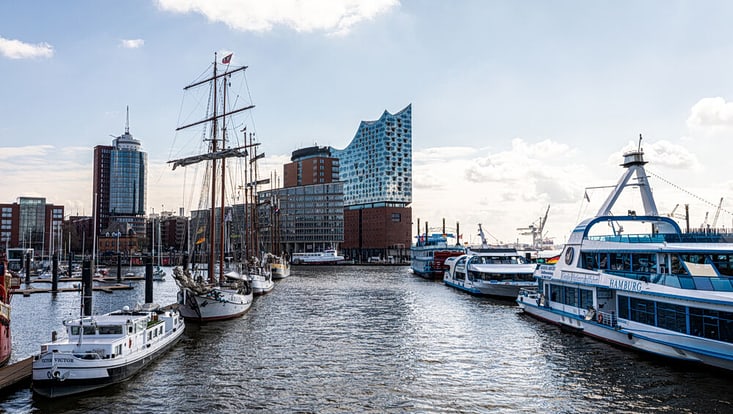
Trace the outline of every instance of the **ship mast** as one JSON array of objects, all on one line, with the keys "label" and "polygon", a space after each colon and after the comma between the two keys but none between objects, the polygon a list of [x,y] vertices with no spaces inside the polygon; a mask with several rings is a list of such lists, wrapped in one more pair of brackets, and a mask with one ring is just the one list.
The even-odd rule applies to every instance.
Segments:
[{"label": "ship mast", "polygon": [[[221,74],[217,73],[217,61],[215,53],[212,77],[189,85],[183,89],[186,90],[206,83],[213,82],[213,112],[211,116],[202,120],[176,128],[177,131],[208,122],[212,122],[210,150],[207,154],[199,155],[168,161],[174,170],[177,166],[185,166],[208,160],[211,161],[211,196],[209,222],[208,278],[210,283],[216,283],[215,264],[215,246],[216,226],[215,211],[217,203],[217,173],[221,170],[221,189],[219,227],[220,264],[219,273],[219,280],[223,279],[224,270],[223,266],[224,258],[224,230],[225,182],[224,176],[225,172],[225,159],[231,157],[247,157],[246,148],[250,146],[245,142],[244,146],[229,149],[225,149],[225,118],[223,122],[221,144],[219,145],[217,134],[218,130],[218,119],[253,108],[253,104],[227,112],[225,104],[226,95],[223,91],[223,107],[221,113],[218,113],[217,82],[219,78],[229,76],[234,73],[245,70],[247,65],[230,71],[226,71]],[[221,167],[218,166],[217,160],[221,159]],[[224,89],[226,91],[226,80]]]}]

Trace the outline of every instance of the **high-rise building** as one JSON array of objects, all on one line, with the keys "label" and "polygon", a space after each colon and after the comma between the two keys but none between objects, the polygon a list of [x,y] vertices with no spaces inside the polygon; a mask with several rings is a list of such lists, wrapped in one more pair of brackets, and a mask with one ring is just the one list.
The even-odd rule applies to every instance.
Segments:
[{"label": "high-rise building", "polygon": [[114,139],[111,146],[96,146],[94,150],[94,209],[97,220],[95,225],[97,234],[101,234],[110,227],[111,221],[129,224],[138,235],[145,235],[146,194],[147,154],[143,151],[139,140],[134,139],[129,130],[129,111],[124,134]]},{"label": "high-rise building", "polygon": [[316,184],[321,184],[334,182],[339,180],[339,159],[332,156],[330,147],[322,147],[315,146],[297,150],[292,153],[291,160],[292,162],[283,166],[283,187],[291,187]]},{"label": "high-rise building", "polygon": [[46,259],[55,252],[61,251],[65,242],[63,229],[64,207],[46,203],[46,198],[38,197],[19,197],[16,203],[10,204],[0,204],[0,240],[3,249],[32,249],[35,256]]},{"label": "high-rise building", "polygon": [[384,259],[388,256],[408,257],[411,243],[411,230],[412,174],[412,147],[411,104],[394,114],[385,111],[378,120],[361,122],[353,139],[344,150],[331,149],[331,155],[339,159],[340,179],[343,183],[344,219],[344,242],[341,249],[352,258],[365,260],[369,257],[380,256]]},{"label": "high-rise building", "polygon": [[258,225],[261,248],[275,254],[301,252],[318,252],[333,248],[337,250],[344,239],[343,212],[343,183],[339,182],[339,159],[332,156],[330,147],[313,146],[293,151],[291,158],[291,162],[283,166],[283,188],[258,192]]}]

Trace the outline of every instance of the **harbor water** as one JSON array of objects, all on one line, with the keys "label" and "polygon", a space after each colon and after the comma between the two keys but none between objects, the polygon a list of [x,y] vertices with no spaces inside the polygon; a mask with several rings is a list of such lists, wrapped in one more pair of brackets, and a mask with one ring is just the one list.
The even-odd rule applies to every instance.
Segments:
[{"label": "harbor water", "polygon": [[[370,266],[300,267],[293,268],[293,276],[277,281],[274,291],[256,299],[248,314],[235,320],[198,325],[189,322],[181,342],[144,372],[126,382],[95,393],[53,401],[36,400],[29,389],[20,389],[0,398],[0,412],[109,413],[229,412],[326,413],[385,412],[430,413],[544,413],[655,412],[720,413],[733,411],[733,377],[728,373],[697,366],[683,365],[618,348],[547,325],[521,314],[517,306],[510,302],[474,297],[412,275],[406,267]],[[79,315],[80,300],[76,293],[40,294],[13,297],[13,361],[38,353],[41,343],[50,339],[52,330],[62,331],[61,321]],[[144,282],[135,280],[133,290],[94,293],[94,313],[103,313],[144,301]],[[155,300],[161,304],[174,303],[177,289],[169,270],[165,282],[155,282]]]}]

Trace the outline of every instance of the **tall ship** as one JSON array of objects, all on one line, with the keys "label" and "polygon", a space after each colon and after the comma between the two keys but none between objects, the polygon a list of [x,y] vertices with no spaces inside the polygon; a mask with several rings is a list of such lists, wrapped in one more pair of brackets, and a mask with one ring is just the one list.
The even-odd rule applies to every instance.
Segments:
[{"label": "tall ship", "polygon": [[[733,238],[729,235],[706,232],[683,232],[673,219],[659,214],[649,185],[640,140],[638,148],[624,154],[624,173],[595,216],[579,223],[571,234],[556,265],[540,265],[536,273],[538,287],[521,291],[516,300],[523,312],[538,319],[565,327],[569,330],[618,345],[677,360],[693,362],[729,370],[733,369],[733,261]],[[616,216],[610,211],[628,187],[638,187],[644,211],[628,210]]]},{"label": "tall ship", "polygon": [[10,271],[8,261],[5,253],[0,252],[0,366],[7,364],[11,356],[12,350],[12,342],[10,325],[11,319],[11,307],[10,303],[13,289],[19,287],[19,278],[13,276]]},{"label": "tall ship", "polygon": [[[464,247],[460,245],[459,236],[446,232],[444,223],[442,233],[430,233],[426,222],[425,232],[418,236],[415,245],[411,247],[411,269],[414,274],[427,279],[434,280],[442,280],[444,273],[448,268],[445,262],[448,258],[462,255],[467,251]],[[418,234],[420,231],[420,225],[418,219]],[[455,240],[451,244],[450,239]]]},{"label": "tall ship", "polygon": [[190,84],[183,89],[190,90],[203,85],[208,86],[208,105],[204,119],[179,127],[176,132],[196,126],[204,126],[203,135],[206,149],[204,153],[168,161],[174,167],[203,166],[203,176],[196,191],[201,198],[197,207],[206,213],[191,219],[192,237],[189,253],[193,260],[204,256],[206,261],[190,260],[181,267],[173,268],[173,276],[179,288],[178,303],[181,314],[187,319],[198,321],[225,320],[241,316],[250,309],[253,299],[253,294],[249,278],[237,266],[233,266],[229,255],[233,249],[228,236],[230,232],[231,215],[226,213],[236,197],[236,188],[227,187],[227,182],[241,182],[242,178],[233,177],[241,163],[227,160],[240,161],[248,156],[248,149],[254,145],[247,143],[245,136],[236,136],[237,130],[230,131],[227,126],[238,125],[231,117],[255,106],[249,105],[232,109],[227,107],[227,98],[236,103],[238,96],[228,97],[227,92],[233,76],[243,76],[247,66],[230,68],[231,54],[224,57],[221,63],[227,66],[219,73],[215,54],[211,77]]}]

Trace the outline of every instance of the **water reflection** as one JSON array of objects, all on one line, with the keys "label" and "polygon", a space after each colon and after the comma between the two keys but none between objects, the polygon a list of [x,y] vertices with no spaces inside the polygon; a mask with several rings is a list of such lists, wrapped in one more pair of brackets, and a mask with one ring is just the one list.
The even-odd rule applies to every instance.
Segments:
[{"label": "water reflection", "polygon": [[[291,277],[280,281],[271,293],[257,299],[246,316],[232,321],[188,326],[183,341],[149,370],[121,385],[95,394],[49,404],[32,399],[29,390],[18,391],[0,402],[0,410],[53,412],[144,412],[197,411],[220,412],[462,412],[592,413],[601,412],[726,412],[732,402],[726,390],[732,385],[726,373],[672,364],[564,332],[520,314],[514,303],[472,297],[434,282],[416,278],[401,267],[296,267]],[[78,314],[78,296],[62,293],[54,299],[48,294],[15,299],[13,326],[19,356],[32,354],[59,324],[63,314]],[[95,302],[110,309],[143,300],[141,282],[133,291],[108,294],[95,292]],[[175,300],[175,283],[171,278],[156,285],[156,301],[166,304]]]}]

